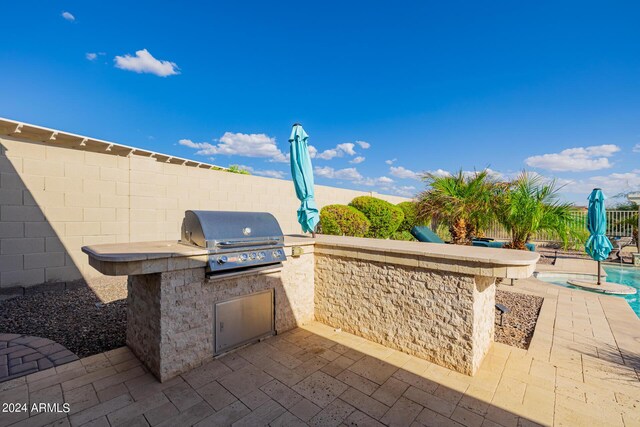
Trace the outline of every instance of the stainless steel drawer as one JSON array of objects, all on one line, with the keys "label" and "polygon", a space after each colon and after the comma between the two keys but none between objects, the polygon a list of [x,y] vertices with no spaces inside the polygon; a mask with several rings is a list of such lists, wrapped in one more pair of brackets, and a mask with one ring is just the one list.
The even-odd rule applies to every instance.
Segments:
[{"label": "stainless steel drawer", "polygon": [[274,334],[274,291],[272,289],[235,298],[214,304],[215,355],[219,354],[237,347]]}]

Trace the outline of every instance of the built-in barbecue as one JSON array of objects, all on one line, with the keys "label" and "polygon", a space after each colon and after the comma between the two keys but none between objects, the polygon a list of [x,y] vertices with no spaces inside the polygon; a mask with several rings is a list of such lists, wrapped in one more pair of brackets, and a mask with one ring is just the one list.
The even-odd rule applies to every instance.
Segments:
[{"label": "built-in barbecue", "polygon": [[[241,274],[248,275],[259,274],[260,271],[281,267],[286,258],[284,250],[284,237],[276,219],[269,213],[188,210],[185,214],[182,225],[181,243],[195,246],[206,249],[208,253],[208,265],[205,273],[211,278],[222,278],[226,281],[232,277],[236,278]],[[213,301],[214,348],[213,353],[217,355],[237,347],[275,334],[275,305],[274,289],[267,286],[265,277],[264,291],[247,292],[241,284],[243,279],[239,278],[235,286],[242,291],[238,296]],[[216,292],[213,284],[212,292]]]},{"label": "built-in barbecue", "polygon": [[209,259],[207,273],[213,275],[220,273],[227,273],[281,266],[286,259],[284,248],[284,239],[282,231],[275,217],[269,213],[259,212],[239,212],[190,210],[185,212],[185,216],[182,224],[181,243],[193,245],[207,249],[209,253]]}]

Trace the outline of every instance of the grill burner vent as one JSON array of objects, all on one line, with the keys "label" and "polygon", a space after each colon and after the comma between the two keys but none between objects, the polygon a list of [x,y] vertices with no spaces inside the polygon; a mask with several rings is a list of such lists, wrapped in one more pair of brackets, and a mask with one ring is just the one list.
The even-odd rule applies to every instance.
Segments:
[{"label": "grill burner vent", "polygon": [[181,243],[205,248],[209,251],[208,273],[213,274],[224,272],[229,273],[237,270],[239,272],[257,267],[274,266],[281,266],[286,257],[284,251],[284,237],[277,221],[273,215],[263,212],[241,212],[190,210],[185,212],[181,233]]}]

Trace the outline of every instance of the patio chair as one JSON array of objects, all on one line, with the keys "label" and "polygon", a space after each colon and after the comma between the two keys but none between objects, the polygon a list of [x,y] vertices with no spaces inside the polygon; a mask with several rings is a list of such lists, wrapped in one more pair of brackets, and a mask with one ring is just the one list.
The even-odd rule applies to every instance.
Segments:
[{"label": "patio chair", "polygon": [[[426,226],[414,226],[410,232],[418,241],[432,243],[448,243],[443,240],[432,230]],[[477,238],[472,240],[472,245],[475,246],[480,247],[503,248],[504,244],[503,242],[497,242],[492,239],[482,238]],[[535,251],[535,245],[531,243],[527,243],[526,246],[529,251]]]},{"label": "patio chair", "polygon": [[610,261],[622,261],[622,251],[625,247],[634,245],[633,237],[609,237],[609,239],[613,245],[613,249],[610,253],[608,259]]}]

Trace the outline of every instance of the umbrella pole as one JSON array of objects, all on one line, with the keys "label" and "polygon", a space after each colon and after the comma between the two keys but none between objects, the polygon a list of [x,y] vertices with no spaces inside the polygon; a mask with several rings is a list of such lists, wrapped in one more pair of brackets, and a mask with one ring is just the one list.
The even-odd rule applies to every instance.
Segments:
[{"label": "umbrella pole", "polygon": [[599,261],[597,262],[598,268],[598,276],[597,285],[601,285],[601,268],[600,270],[601,262]]}]

